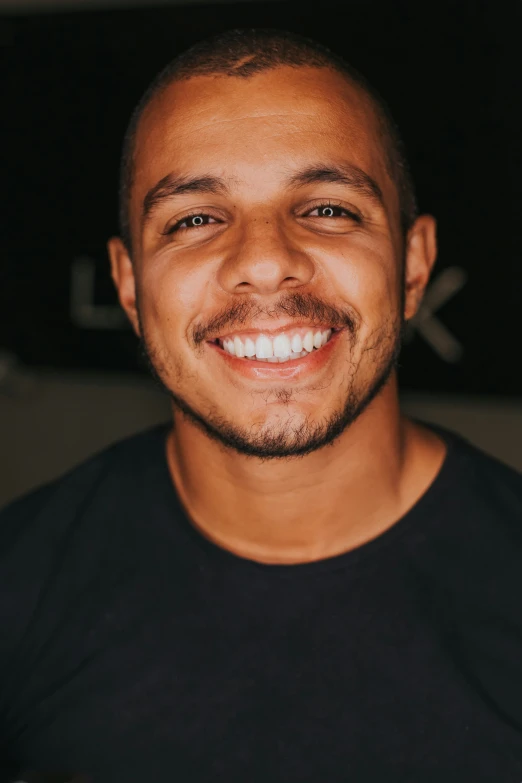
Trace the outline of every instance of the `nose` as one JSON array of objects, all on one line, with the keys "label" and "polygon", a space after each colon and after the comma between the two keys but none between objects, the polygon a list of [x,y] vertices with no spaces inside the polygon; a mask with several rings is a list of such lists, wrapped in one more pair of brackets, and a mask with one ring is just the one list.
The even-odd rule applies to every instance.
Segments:
[{"label": "nose", "polygon": [[234,238],[233,244],[219,270],[219,284],[229,293],[255,293],[265,295],[273,294],[285,289],[300,287],[307,284],[314,275],[314,264],[310,256],[293,242],[284,227],[276,220],[268,218],[254,218],[245,223]]}]

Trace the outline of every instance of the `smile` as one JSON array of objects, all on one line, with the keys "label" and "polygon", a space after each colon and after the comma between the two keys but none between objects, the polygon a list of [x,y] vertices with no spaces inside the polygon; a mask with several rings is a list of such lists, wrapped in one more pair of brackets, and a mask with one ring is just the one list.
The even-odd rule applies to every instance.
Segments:
[{"label": "smile", "polygon": [[249,381],[295,383],[302,381],[322,371],[329,365],[333,353],[346,331],[344,328],[334,329],[326,325],[317,327],[287,328],[274,333],[261,331],[230,334],[208,342],[207,345],[223,360],[230,370],[242,376]]},{"label": "smile", "polygon": [[234,334],[219,338],[216,342],[228,355],[248,361],[259,361],[271,363],[284,363],[304,357],[326,345],[331,338],[333,330],[327,327],[321,328],[302,327],[291,329],[281,332],[276,335],[247,333]]}]

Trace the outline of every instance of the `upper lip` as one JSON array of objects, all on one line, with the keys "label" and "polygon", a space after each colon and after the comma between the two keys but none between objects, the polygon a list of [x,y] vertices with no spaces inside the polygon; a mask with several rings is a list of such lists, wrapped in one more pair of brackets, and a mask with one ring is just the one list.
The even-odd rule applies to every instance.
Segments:
[{"label": "upper lip", "polygon": [[242,326],[237,329],[231,329],[223,332],[212,339],[211,342],[218,339],[222,339],[230,335],[252,334],[265,335],[272,338],[283,332],[289,331],[293,329],[314,329],[322,331],[330,329],[337,331],[340,329],[325,323],[317,323],[291,321],[275,328],[270,328],[257,325],[246,328]]}]

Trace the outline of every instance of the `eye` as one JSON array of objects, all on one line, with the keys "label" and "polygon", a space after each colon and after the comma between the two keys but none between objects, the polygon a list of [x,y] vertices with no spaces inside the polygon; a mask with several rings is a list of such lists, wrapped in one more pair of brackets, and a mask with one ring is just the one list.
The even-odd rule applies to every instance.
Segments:
[{"label": "eye", "polygon": [[317,205],[306,213],[305,217],[315,217],[332,219],[339,218],[347,218],[360,223],[361,222],[361,216],[354,212],[338,204],[328,203]]},{"label": "eye", "polygon": [[197,229],[213,223],[218,223],[221,222],[206,213],[191,213],[193,214],[187,215],[179,220],[171,226],[163,233],[166,235],[170,235],[174,233],[191,229]]}]

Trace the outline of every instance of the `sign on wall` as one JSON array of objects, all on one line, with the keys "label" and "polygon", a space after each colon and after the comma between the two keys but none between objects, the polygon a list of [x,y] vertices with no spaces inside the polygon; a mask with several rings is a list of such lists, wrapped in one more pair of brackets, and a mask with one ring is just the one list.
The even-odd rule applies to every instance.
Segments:
[{"label": "sign on wall", "polygon": [[481,5],[398,3],[329,3],[320,14],[317,4],[254,3],[194,6],[0,18],[0,44],[4,56],[5,120],[0,129],[1,143],[7,158],[3,173],[2,268],[0,274],[0,349],[12,352],[26,365],[142,372],[136,342],[119,309],[108,272],[105,240],[117,231],[118,162],[122,136],[132,107],[155,72],[177,53],[202,37],[230,27],[279,27],[311,36],[336,50],[369,77],[388,102],[405,137],[422,210],[435,214],[439,222],[439,260],[422,308],[406,334],[400,369],[402,387],[449,393],[522,394],[519,343],[520,286],[522,282],[522,211],[521,96],[518,82],[522,61],[516,37],[522,21],[522,10],[514,4],[496,3],[494,17]]}]

